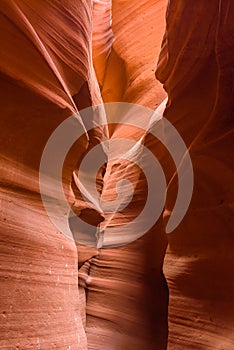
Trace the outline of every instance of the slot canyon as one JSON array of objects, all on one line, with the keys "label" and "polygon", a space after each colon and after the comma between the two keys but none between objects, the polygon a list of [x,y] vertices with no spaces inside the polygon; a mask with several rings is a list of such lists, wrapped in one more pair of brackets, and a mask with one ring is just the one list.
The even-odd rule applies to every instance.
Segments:
[{"label": "slot canyon", "polygon": [[[0,0],[1,45],[0,62],[1,105],[0,194],[0,350],[6,350],[218,350],[234,350],[234,337],[233,170],[233,136],[234,0]],[[166,120],[187,151],[183,153],[178,168],[176,162],[179,140],[168,146],[150,131]],[[176,227],[168,233],[166,228],[175,213],[177,199],[190,191],[184,184],[190,173],[193,183],[192,194],[186,212]],[[60,205],[58,189],[43,172],[58,168],[61,164],[61,187],[68,209]],[[149,225],[158,208],[151,205],[145,218],[140,215],[149,198],[158,196],[158,190],[166,200],[156,220]],[[51,136],[70,119],[70,128],[57,144],[53,157],[48,155]],[[165,175],[165,194],[161,178],[153,177],[153,165],[147,157],[154,157]],[[192,164],[193,176],[183,163],[188,153]],[[90,194],[89,185],[94,178],[97,200]],[[148,191],[151,178],[156,190]],[[114,204],[118,204],[115,210],[103,210]],[[75,139],[77,126],[83,132]],[[88,161],[89,171],[81,170]],[[123,147],[132,144],[128,153]],[[98,149],[102,164],[95,154]],[[68,152],[62,156],[66,143]],[[145,148],[150,151],[143,156]]]}]

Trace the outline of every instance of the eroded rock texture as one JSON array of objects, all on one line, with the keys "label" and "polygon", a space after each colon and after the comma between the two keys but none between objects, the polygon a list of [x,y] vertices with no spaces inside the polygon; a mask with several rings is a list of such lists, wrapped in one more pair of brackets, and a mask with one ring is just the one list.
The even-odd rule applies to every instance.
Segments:
[{"label": "eroded rock texture", "polygon": [[[77,106],[72,96],[78,93],[86,83],[86,95],[89,93],[92,104],[102,101],[92,68],[90,44],[91,40],[91,1],[83,1],[77,4],[73,1],[46,1],[42,3],[37,1],[1,1],[1,183],[1,326],[0,349],[87,349],[87,342],[82,320],[78,289],[77,250],[73,241],[58,232],[48,218],[42,204],[39,192],[38,173],[41,155],[47,139],[56,127],[66,118],[77,111]],[[88,146],[88,134],[84,134],[75,149],[77,163],[77,154],[82,154]]]},{"label": "eroded rock texture", "polygon": [[[166,1],[141,0],[136,2],[125,0],[42,1],[24,0],[2,0],[1,5],[1,127],[1,254],[0,349],[70,349],[121,350],[152,349],[165,350],[167,346],[167,322],[168,288],[163,273],[163,261],[168,241],[164,270],[170,290],[168,349],[203,349],[230,350],[234,347],[233,330],[233,301],[234,287],[231,278],[233,263],[231,225],[232,136],[233,40],[232,30],[233,6],[231,0],[197,1],[169,1],[165,24]],[[109,162],[97,174],[97,187],[102,199],[114,199],[116,182],[121,177],[128,177],[134,183],[135,197],[125,211],[111,216],[105,215],[83,201],[77,188],[77,169],[83,155],[104,139],[126,136],[137,142],[143,136],[143,142],[157,157],[163,165],[169,185],[165,212],[147,234],[132,243],[120,247],[103,249],[82,245],[65,236],[52,225],[43,207],[39,191],[39,164],[44,147],[50,135],[59,124],[72,114],[76,114],[84,134],[72,148],[64,164],[63,172],[65,193],[75,213],[95,226],[116,227],[131,220],[140,210],[146,199],[147,183],[141,171],[130,162]],[[155,109],[166,96],[162,83],[167,93],[169,101],[164,114],[179,131],[190,151],[195,173],[194,195],[187,215],[176,231],[166,237],[164,227],[175,201],[177,189],[176,177],[170,182],[175,170],[163,147],[149,135],[136,128],[110,124],[109,129],[97,127],[91,132],[86,129],[106,117],[94,108],[95,118],[88,120],[79,112],[84,108],[104,102],[116,101],[136,103]],[[158,62],[155,80],[155,66],[159,56]],[[50,196],[50,190],[43,195]]]},{"label": "eroded rock texture", "polygon": [[[231,277],[233,264],[233,215],[232,208],[233,186],[232,182],[233,174],[233,65],[234,55],[233,48],[232,19],[234,11],[233,1],[215,1],[211,3],[200,1],[170,1],[167,13],[167,26],[156,74],[157,78],[164,83],[169,99],[165,115],[178,129],[189,148],[193,163],[195,178],[193,198],[187,215],[177,230],[168,236],[169,244],[164,270],[168,281],[170,292],[170,307],[169,312],[170,326],[169,349],[232,349],[234,345],[233,328],[234,324],[233,317],[234,308],[233,301],[234,285]],[[169,188],[167,209],[170,213],[175,195],[176,184],[172,182]]]}]

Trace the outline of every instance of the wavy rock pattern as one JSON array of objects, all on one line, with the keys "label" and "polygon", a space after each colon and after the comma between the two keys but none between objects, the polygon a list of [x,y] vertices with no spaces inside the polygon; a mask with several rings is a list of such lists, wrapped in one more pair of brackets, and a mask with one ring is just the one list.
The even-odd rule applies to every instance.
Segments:
[{"label": "wavy rock pattern", "polygon": [[[232,153],[233,127],[233,66],[234,60],[232,26],[234,7],[232,1],[215,1],[211,3],[184,1],[170,1],[167,13],[167,25],[156,75],[164,85],[170,99],[164,114],[177,128],[189,147],[194,168],[195,180],[193,198],[187,215],[177,230],[168,236],[169,246],[164,267],[170,291],[170,301],[169,316],[170,324],[169,349],[220,349],[231,350],[234,345],[233,329],[234,323],[233,318],[234,306],[233,301],[234,285],[231,277],[233,262],[232,244],[233,240],[232,230],[233,226],[232,209],[233,187],[232,183],[233,173],[233,157]],[[167,209],[169,214],[175,198],[176,185],[173,181],[169,187]]]},{"label": "wavy rock pattern", "polygon": [[[38,171],[42,152],[48,138],[55,128],[70,115],[78,111],[79,105],[72,96],[78,94],[87,96],[85,103],[101,103],[101,97],[92,66],[91,49],[91,1],[83,1],[78,5],[73,1],[44,1],[42,7],[39,1],[1,1],[1,42],[1,103],[2,107],[1,130],[1,268],[0,276],[1,280],[0,349],[88,349],[84,326],[83,290],[78,294],[77,249],[73,241],[58,232],[47,216],[41,202],[38,180]],[[76,156],[82,154],[89,145],[87,132],[75,146],[68,160],[66,171],[66,182],[70,181],[72,168],[79,160]],[[79,119],[84,128],[83,121]]]},{"label": "wavy rock pattern", "polygon": [[126,0],[117,1],[112,0],[112,28],[114,36],[114,40],[108,66],[102,91],[102,96],[105,101],[124,101],[144,105],[151,108],[155,108],[165,97],[161,84],[154,79],[155,64],[160,50],[161,42],[165,26],[164,19],[166,1],[141,0],[137,2],[130,2]]},{"label": "wavy rock pattern", "polygon": [[[136,2],[125,0],[84,0],[80,1],[44,0],[43,7],[39,1],[25,0],[1,0],[1,51],[0,62],[2,115],[1,122],[1,150],[0,291],[0,349],[122,350],[143,349],[165,350],[167,346],[168,287],[163,272],[166,276],[170,292],[168,349],[232,350],[234,345],[233,330],[233,301],[234,287],[231,278],[233,262],[231,228],[232,212],[232,151],[233,71],[233,47],[232,22],[234,12],[232,0],[215,0],[211,3],[170,0],[165,23],[166,0],[140,0]],[[177,191],[176,177],[169,184],[165,213],[145,236],[125,246],[105,249],[86,247],[62,235],[50,222],[42,205],[39,191],[38,172],[42,152],[50,135],[59,124],[72,114],[76,114],[84,133],[83,137],[74,144],[64,164],[64,189],[73,210],[85,220],[101,227],[116,227],[132,220],[144,204],[146,197],[146,180],[140,170],[130,162],[110,162],[98,172],[97,185],[102,199],[114,199],[116,182],[122,176],[132,180],[135,191],[133,201],[124,211],[113,216],[105,216],[83,201],[77,188],[77,170],[83,155],[99,142],[109,137],[108,130],[98,127],[92,132],[88,131],[88,125],[94,126],[106,116],[101,113],[88,121],[79,110],[102,102],[119,101],[136,103],[155,109],[166,96],[162,83],[168,95],[165,116],[173,123],[184,139],[191,153],[195,175],[194,195],[187,215],[177,230],[168,236],[169,248],[164,230],[165,223],[173,207]],[[111,140],[126,135],[135,142],[144,136],[143,142],[157,157],[167,171],[167,182],[173,177],[174,166],[162,146],[153,138],[135,127],[127,128],[120,124],[109,126]],[[158,55],[159,59],[155,79],[155,67]]]},{"label": "wavy rock pattern", "polygon": [[112,4],[110,0],[93,0],[93,11],[92,9],[93,17],[93,31],[92,40],[93,58],[94,66],[98,81],[101,89],[105,78],[106,70],[108,65],[109,57],[111,53],[113,41],[113,33],[111,24],[112,20]]}]

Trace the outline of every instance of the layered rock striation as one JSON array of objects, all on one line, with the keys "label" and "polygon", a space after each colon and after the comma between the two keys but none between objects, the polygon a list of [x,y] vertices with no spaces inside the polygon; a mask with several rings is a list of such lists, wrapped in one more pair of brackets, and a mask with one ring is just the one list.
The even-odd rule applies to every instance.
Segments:
[{"label": "layered rock striation", "polygon": [[[194,349],[231,350],[233,346],[233,302],[234,286],[231,279],[233,263],[232,236],[233,121],[233,40],[232,29],[233,5],[231,0],[214,0],[212,4],[201,1],[141,1],[113,0],[53,1],[3,0],[1,4],[1,49],[0,62],[2,115],[1,120],[1,146],[0,295],[0,349],[120,350],[145,349]],[[118,119],[108,120],[108,109],[97,108],[103,101],[135,103],[153,110],[157,108],[158,117],[165,116],[182,136],[190,153],[194,170],[194,188],[192,200],[185,218],[173,233],[166,235],[165,226],[174,206],[178,190],[178,182],[175,165],[161,143],[140,127],[123,125],[130,115],[128,110]],[[40,161],[47,141],[56,128],[72,114],[83,134],[70,149],[63,166],[63,188],[73,213],[94,226],[92,239],[98,238],[98,234],[116,228],[120,235],[105,237],[110,246],[104,248],[96,241],[86,245],[82,228],[73,225],[73,216],[68,217],[72,236],[67,237],[48,218],[40,196],[54,201],[50,185],[40,194],[39,181]],[[90,198],[87,202],[81,195],[78,179],[82,159],[96,146],[106,140],[112,141],[121,137],[130,139],[138,145],[128,160],[108,160],[108,148],[102,147],[104,163],[97,173],[97,190],[102,202],[116,200],[116,184],[122,177],[132,181],[134,192],[132,202],[123,210],[112,215],[104,213]],[[126,232],[124,227],[140,213],[147,199],[147,178],[133,162],[140,157],[139,144],[147,146],[163,166],[168,186],[164,213],[145,235],[129,243],[127,241],[135,232]],[[150,125],[152,113],[145,113],[143,125]],[[64,214],[55,211],[56,221],[64,221]],[[122,227],[125,245],[118,245]],[[95,169],[91,167],[86,179],[92,178]],[[167,95],[168,99],[165,111],[161,103]],[[90,114],[81,111],[90,106]],[[56,156],[50,161],[56,165]],[[102,125],[109,122],[108,128]]]}]

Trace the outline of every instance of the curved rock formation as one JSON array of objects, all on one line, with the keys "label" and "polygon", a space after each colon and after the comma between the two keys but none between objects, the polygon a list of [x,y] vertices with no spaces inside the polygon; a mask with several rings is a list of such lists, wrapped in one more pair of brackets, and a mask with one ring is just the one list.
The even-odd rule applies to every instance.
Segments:
[{"label": "curved rock formation", "polygon": [[[0,349],[33,349],[92,350],[193,349],[232,350],[234,342],[233,334],[234,288],[231,279],[233,263],[232,250],[232,174],[233,48],[232,21],[234,10],[232,0],[197,1],[169,0],[165,23],[166,1],[90,0],[75,1],[55,0],[34,1],[30,0],[1,0],[1,31],[2,29],[0,62],[2,115],[1,122],[1,164],[0,319]],[[74,213],[94,227],[93,236],[98,241],[97,235],[111,227],[123,227],[124,239],[128,238],[123,224],[130,222],[141,210],[147,198],[147,178],[133,162],[138,156],[138,150],[126,161],[112,160],[99,169],[97,176],[97,189],[103,201],[116,199],[116,183],[121,177],[132,180],[134,191],[133,200],[124,210],[110,215],[102,212],[91,200],[85,201],[80,192],[78,178],[82,158],[102,141],[125,137],[147,146],[159,160],[165,170],[168,185],[166,209],[152,228],[142,237],[126,245],[113,247],[120,237],[106,236],[112,247],[106,248],[81,244],[82,228],[73,225],[73,213],[69,217],[69,226],[76,242],[59,231],[48,218],[40,195],[52,202],[56,197],[49,185],[42,194],[39,188],[39,170],[42,153],[50,136],[57,127],[72,114],[84,135],[71,147],[63,167],[63,184],[65,194]],[[109,120],[109,129],[98,124],[105,122],[109,114],[94,105],[112,101],[136,103],[154,110],[166,97],[162,84],[167,92],[168,100],[164,115],[176,128],[182,136],[191,154],[195,177],[193,198],[188,212],[181,224],[174,232],[166,236],[165,224],[173,209],[178,188],[175,166],[162,144],[141,128],[122,124],[129,118],[128,110],[120,119]],[[145,113],[142,126],[150,124],[152,113]],[[55,211],[57,221],[67,219],[62,212]],[[168,289],[163,270],[170,290],[168,339]],[[90,117],[80,110],[92,106]],[[164,110],[164,102],[157,111],[161,116]],[[95,170],[91,167],[87,177],[91,178]],[[155,80],[155,67],[158,56],[158,61]],[[51,163],[57,165],[55,156]]]},{"label": "curved rock formation", "polygon": [[[43,149],[51,133],[64,119],[78,111],[75,101],[72,96],[78,93],[85,83],[93,105],[101,101],[99,90],[93,72],[91,58],[91,1],[81,1],[78,6],[74,1],[44,1],[43,5],[36,1],[15,1],[1,1],[1,4],[1,56],[1,102],[2,106],[1,129],[1,286],[1,330],[0,349],[87,349],[87,342],[81,315],[78,288],[77,251],[74,242],[62,234],[52,225],[42,205],[39,190],[39,165]],[[88,146],[88,137],[87,132],[75,146],[71,164]],[[81,126],[83,122],[79,119]]]},{"label": "curved rock formation", "polygon": [[[192,159],[195,178],[193,198],[189,210],[183,222],[172,234],[168,235],[169,247],[166,257],[164,268],[170,291],[170,303],[169,314],[170,324],[169,349],[220,349],[231,350],[234,345],[233,329],[234,323],[233,317],[234,309],[233,297],[234,287],[232,279],[233,257],[232,249],[233,235],[232,201],[233,195],[233,157],[232,153],[233,137],[233,68],[234,61],[232,23],[234,8],[232,1],[215,1],[211,3],[186,1],[170,1],[167,12],[167,25],[156,75],[167,91],[169,100],[164,114],[176,127],[186,142]],[[167,210],[170,213],[176,194],[176,184],[173,180],[169,186]]]}]

